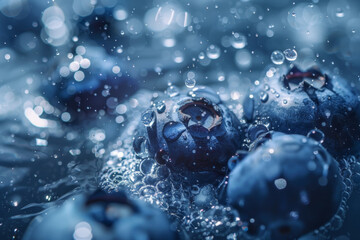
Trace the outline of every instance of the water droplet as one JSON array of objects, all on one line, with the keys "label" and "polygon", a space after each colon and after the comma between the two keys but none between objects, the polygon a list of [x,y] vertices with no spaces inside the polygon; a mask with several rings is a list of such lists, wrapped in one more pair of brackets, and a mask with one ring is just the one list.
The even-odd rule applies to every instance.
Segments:
[{"label": "water droplet", "polygon": [[163,166],[160,166],[157,168],[156,175],[159,179],[164,179],[168,177],[170,173],[169,170],[170,169],[166,166],[162,165]]},{"label": "water droplet", "polygon": [[155,159],[158,163],[162,165],[166,163],[167,162],[169,158],[168,154],[164,149],[160,149],[155,155]]},{"label": "water droplet", "polygon": [[282,52],[278,50],[274,50],[276,51],[273,51],[271,55],[271,59],[274,64],[279,65],[283,64],[283,63],[285,59],[285,58]]},{"label": "water droplet", "polygon": [[323,143],[325,139],[325,135],[321,130],[317,129],[314,129],[310,131],[309,132],[307,135],[308,138],[311,138],[319,142],[319,143]]},{"label": "water droplet", "polygon": [[280,179],[276,179],[274,182],[274,183],[277,188],[277,189],[281,190],[286,188],[287,184],[287,181],[283,178],[278,178]]},{"label": "water droplet", "polygon": [[180,51],[175,51],[173,57],[174,62],[177,63],[182,63],[184,60],[184,54]]},{"label": "water droplet", "polygon": [[233,33],[233,35],[231,39],[231,45],[236,49],[240,49],[244,48],[247,44],[247,40],[245,36],[243,34],[237,33]]},{"label": "water droplet", "polygon": [[176,122],[170,122],[166,123],[163,129],[163,135],[166,140],[166,141],[173,142],[177,140],[186,129],[186,128],[182,123]]},{"label": "water droplet", "polygon": [[283,101],[283,104],[287,104],[288,102],[285,98]]},{"label": "water droplet", "polygon": [[205,56],[204,52],[200,52],[198,56],[199,59],[202,60],[206,57]]},{"label": "water droplet", "polygon": [[327,109],[325,111],[325,116],[328,118],[330,118],[331,114],[331,111]]},{"label": "water droplet", "polygon": [[164,102],[160,101],[161,102],[157,102],[155,105],[156,108],[158,113],[163,113],[166,109],[166,104]]},{"label": "water droplet", "polygon": [[221,55],[220,48],[214,45],[210,45],[206,50],[206,54],[208,58],[213,59],[218,59],[220,56]]},{"label": "water droplet", "polygon": [[140,164],[140,169],[139,169],[141,173],[145,174],[144,175],[148,174],[152,172],[152,168],[154,163],[153,159],[147,159],[143,160]]},{"label": "water droplet", "polygon": [[295,49],[286,49],[284,52],[285,58],[289,61],[295,61],[297,58],[297,53]]},{"label": "water droplet", "polygon": [[48,141],[45,139],[36,138],[36,146],[47,146],[48,145]]},{"label": "water droplet", "polygon": [[134,139],[133,144],[133,148],[135,152],[135,153],[139,154],[143,152],[145,152],[146,148],[146,138],[143,136],[138,136]]},{"label": "water droplet", "polygon": [[170,185],[169,181],[159,181],[156,185],[157,190],[161,192],[166,193],[171,191],[171,183]]},{"label": "water droplet", "polygon": [[261,92],[260,95],[260,99],[263,103],[267,102],[267,101],[269,97],[269,95],[267,93],[263,92]]},{"label": "water droplet", "polygon": [[336,11],[336,17],[341,18],[343,18],[345,15],[344,11],[340,8],[337,8]]},{"label": "water droplet", "polygon": [[145,186],[141,187],[139,191],[140,195],[145,197],[148,196],[154,196],[156,192],[156,190],[154,186],[146,185],[148,186]]},{"label": "water droplet", "polygon": [[191,88],[193,88],[196,84],[196,80],[193,78],[186,78],[185,83],[186,87]]},{"label": "water droplet", "polygon": [[169,86],[167,90],[166,89],[166,94],[167,92],[168,96],[173,97],[178,96],[180,93],[179,89],[175,86]]},{"label": "water droplet", "polygon": [[241,68],[247,68],[251,66],[252,58],[250,52],[245,49],[240,49],[242,50],[238,50],[235,54],[235,60],[237,65]]},{"label": "water droplet", "polygon": [[268,132],[268,130],[266,126],[262,124],[258,124],[260,125],[251,125],[248,129],[248,133],[247,133],[250,140],[252,141],[256,140],[259,136],[267,132]]},{"label": "water droplet", "polygon": [[156,116],[154,111],[150,109],[146,111],[142,114],[141,120],[143,124],[147,127],[151,127],[154,124]]}]

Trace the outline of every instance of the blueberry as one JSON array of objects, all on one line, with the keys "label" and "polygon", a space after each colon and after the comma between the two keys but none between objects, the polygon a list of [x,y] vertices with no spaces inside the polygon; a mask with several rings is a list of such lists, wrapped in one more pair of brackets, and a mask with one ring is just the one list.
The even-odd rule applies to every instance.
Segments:
[{"label": "blueberry", "polygon": [[355,151],[360,142],[360,105],[357,95],[351,87],[347,85],[346,81],[337,75],[331,76],[321,72],[316,68],[309,69],[304,72],[300,71],[297,67],[293,67],[286,75],[282,76],[277,73],[272,77],[266,77],[261,84],[250,90],[249,97],[244,100],[244,113],[245,117],[250,123],[261,122],[269,125],[270,130],[296,134],[307,135],[312,129],[320,129],[325,135],[324,146],[334,155],[343,154],[347,151]]},{"label": "blueberry", "polygon": [[84,17],[80,17],[79,21],[77,25],[79,34],[79,40],[86,40],[90,39],[94,41],[99,45],[106,49],[108,53],[116,53],[116,47],[120,45],[126,45],[128,42],[128,37],[124,36],[119,29],[123,29],[123,25],[121,22],[114,18],[113,14],[114,14],[116,8],[112,7],[102,7],[100,2],[95,8],[93,12],[88,16]]},{"label": "blueberry", "polygon": [[126,71],[122,71],[121,66],[115,59],[107,55],[101,48],[89,46],[77,46],[75,52],[79,54],[74,56],[72,60],[67,59],[59,65],[58,69],[54,73],[51,79],[44,84],[43,89],[44,94],[51,103],[64,110],[85,113],[87,116],[96,114],[101,109],[110,111],[115,109],[119,102],[123,100],[135,92],[138,88],[138,83],[132,78],[127,75]]},{"label": "blueberry", "polygon": [[169,89],[167,93],[171,96],[161,96],[154,100],[152,106],[142,114],[142,122],[146,130],[142,132],[140,131],[138,135],[144,134],[147,140],[150,154],[161,164],[166,164],[173,172],[190,173],[196,173],[198,180],[201,175],[206,176],[210,173],[225,175],[228,158],[232,156],[240,146],[242,135],[240,128],[240,123],[234,114],[221,101],[218,95],[209,88],[200,87],[192,90],[187,95],[178,93]]},{"label": "blueberry", "polygon": [[326,150],[316,141],[301,135],[288,135],[277,132],[263,133],[263,135],[270,135],[263,144],[254,149],[234,168],[229,177],[227,193],[229,203],[237,209],[242,220],[248,222],[251,233],[257,233],[264,227],[272,235],[272,239],[294,239],[314,230],[328,222],[335,214],[339,207],[344,187],[338,164]]},{"label": "blueberry", "polygon": [[55,240],[90,239],[116,239],[120,240],[141,239],[159,240],[164,239],[175,239],[175,234],[170,228],[169,222],[163,214],[139,201],[129,199],[124,192],[118,192],[106,193],[100,190],[87,197],[83,195],[78,195],[67,201],[61,206],[48,210],[46,213],[35,218],[29,226],[24,236],[23,240],[35,239],[39,240],[51,238]]}]

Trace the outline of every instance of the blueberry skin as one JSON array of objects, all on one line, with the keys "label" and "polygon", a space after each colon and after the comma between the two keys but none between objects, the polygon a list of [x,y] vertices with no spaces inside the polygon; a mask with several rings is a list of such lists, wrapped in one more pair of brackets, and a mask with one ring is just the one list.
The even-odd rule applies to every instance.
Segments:
[{"label": "blueberry skin", "polygon": [[50,209],[46,213],[35,218],[31,223],[25,233],[23,240],[43,240],[47,239],[60,240],[71,240],[80,238],[75,238],[76,234],[76,229],[82,227],[86,230],[90,229],[94,240],[129,240],[142,238],[153,240],[171,240],[176,239],[175,233],[171,230],[167,218],[159,211],[149,206],[142,202],[128,199],[124,192],[118,192],[106,193],[102,191],[98,191],[87,197],[84,195],[78,195],[68,200],[61,206]]},{"label": "blueberry skin", "polygon": [[221,101],[218,95],[210,89],[205,87],[199,87],[194,89],[187,94],[179,94],[175,96],[163,96],[153,101],[153,105],[143,114],[142,119],[146,129],[142,131],[137,135],[143,135],[147,141],[150,154],[161,164],[166,164],[172,171],[180,173],[196,173],[196,177],[199,181],[202,175],[209,181],[209,173],[224,175],[227,170],[227,161],[239,148],[244,137],[240,127],[240,123],[234,114]]},{"label": "blueberry skin", "polygon": [[288,135],[277,132],[270,132],[271,138],[264,142],[256,148],[236,166],[234,170],[230,173],[227,194],[229,203],[237,209],[243,221],[253,222],[251,230],[257,229],[261,226],[265,226],[273,239],[294,239],[314,230],[327,223],[336,212],[340,204],[342,194],[344,187],[338,164],[324,148],[316,141],[301,135]]},{"label": "blueberry skin", "polygon": [[[87,46],[86,52],[82,57],[90,60],[90,67],[78,69],[83,72],[85,76],[82,81],[76,81],[72,72],[66,77],[60,76],[60,71],[61,67],[68,67],[70,63],[74,61],[66,59],[63,63],[59,64],[58,69],[55,71],[50,80],[45,83],[43,87],[43,92],[46,98],[53,104],[61,109],[71,111],[80,114],[79,112],[83,113],[88,116],[91,115],[96,115],[97,111],[102,110],[110,110],[115,108],[119,102],[130,96],[138,90],[139,86],[137,81],[121,71],[122,76],[111,71],[114,66],[119,65],[115,59],[104,53],[102,49],[97,47]],[[109,104],[110,98],[115,98],[115,104]]]},{"label": "blueberry skin", "polygon": [[346,81],[337,75],[331,76],[322,73],[316,67],[303,72],[294,66],[286,75],[277,74],[273,77],[265,77],[261,84],[250,90],[248,99],[247,97],[243,104],[245,116],[248,122],[252,123],[256,122],[269,123],[269,129],[286,133],[306,135],[313,129],[320,129],[325,135],[325,139],[323,145],[335,156],[355,152],[360,143],[360,103],[354,89],[347,85]]}]

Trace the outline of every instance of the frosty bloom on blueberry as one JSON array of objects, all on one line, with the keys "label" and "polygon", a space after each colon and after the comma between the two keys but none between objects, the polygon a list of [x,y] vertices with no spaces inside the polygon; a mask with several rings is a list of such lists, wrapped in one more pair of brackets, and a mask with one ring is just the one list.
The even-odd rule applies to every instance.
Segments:
[{"label": "frosty bloom on blueberry", "polygon": [[226,171],[226,166],[228,158],[240,147],[241,139],[240,122],[236,117],[221,101],[217,94],[208,88],[200,87],[189,92],[188,95],[178,94],[155,99],[153,106],[148,109],[142,116],[142,121],[146,128],[144,132],[139,132],[139,135],[144,134],[148,142],[149,151],[156,159],[161,164],[166,164],[172,171],[179,172],[196,172],[197,176],[211,172],[224,175]]},{"label": "frosty bloom on blueberry", "polygon": [[153,240],[170,240],[175,239],[176,235],[170,228],[170,225],[166,217],[159,211],[139,201],[129,199],[124,192],[114,192],[108,193],[99,190],[89,196],[78,195],[65,202],[62,206],[48,210],[46,214],[41,215],[34,219],[28,228],[23,239],[30,240],[36,239],[41,240],[49,239],[58,240],[86,239],[117,240],[127,240],[141,238]]},{"label": "frosty bloom on blueberry", "polygon": [[268,140],[256,148],[238,164],[230,174],[227,192],[229,203],[237,209],[242,220],[249,222],[252,230],[259,229],[263,226],[272,237],[271,239],[294,239],[314,230],[325,224],[334,216],[340,205],[344,187],[338,164],[324,148],[315,140],[299,135],[288,135],[277,132],[268,132]]},{"label": "frosty bloom on blueberry", "polygon": [[348,85],[344,79],[337,75],[330,76],[322,72],[317,68],[312,68],[302,72],[296,67],[292,67],[287,74],[282,76],[278,73],[265,77],[263,81],[257,86],[250,90],[249,97],[244,100],[244,108],[245,118],[252,123],[258,121],[269,125],[270,130],[307,135],[312,129],[320,129],[325,135],[324,146],[334,155],[342,154],[355,151],[360,142],[360,103],[354,89]]}]

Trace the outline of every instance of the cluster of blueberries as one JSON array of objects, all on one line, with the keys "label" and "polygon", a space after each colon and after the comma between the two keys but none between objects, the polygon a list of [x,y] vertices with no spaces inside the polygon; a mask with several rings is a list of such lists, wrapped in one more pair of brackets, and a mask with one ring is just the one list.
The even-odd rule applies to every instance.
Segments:
[{"label": "cluster of blueberries", "polygon": [[[345,79],[335,75],[331,77],[314,67],[303,72],[294,66],[283,75],[278,73],[272,77],[266,77],[263,81],[251,88],[243,103],[243,119],[239,119],[221,100],[217,93],[206,87],[197,87],[184,94],[177,91],[169,91],[152,102],[150,108],[141,115],[141,123],[137,131],[138,136],[134,144],[134,153],[142,151],[141,145],[146,144],[146,149],[158,164],[167,166],[171,173],[180,173],[186,177],[182,180],[197,184],[218,184],[225,178],[226,193],[222,200],[237,210],[242,222],[247,222],[247,235],[273,239],[291,239],[298,238],[319,228],[331,220],[344,202],[344,193],[349,192],[343,179],[341,158],[357,152],[360,141],[360,104],[358,95]],[[167,218],[157,210],[127,196],[126,190],[107,192],[100,190],[87,196],[79,195],[69,200],[58,209],[53,209],[35,219],[26,232],[24,239],[73,239],[173,239],[186,238],[186,234],[182,234],[176,231],[176,226],[168,222]],[[75,95],[80,99],[88,99],[94,91],[102,91],[102,89],[91,89],[90,93],[80,88]],[[85,101],[87,109],[91,109],[91,101]],[[60,228],[56,221],[65,221]],[[62,83],[58,90],[65,91]],[[70,104],[64,100],[63,104]]]}]

